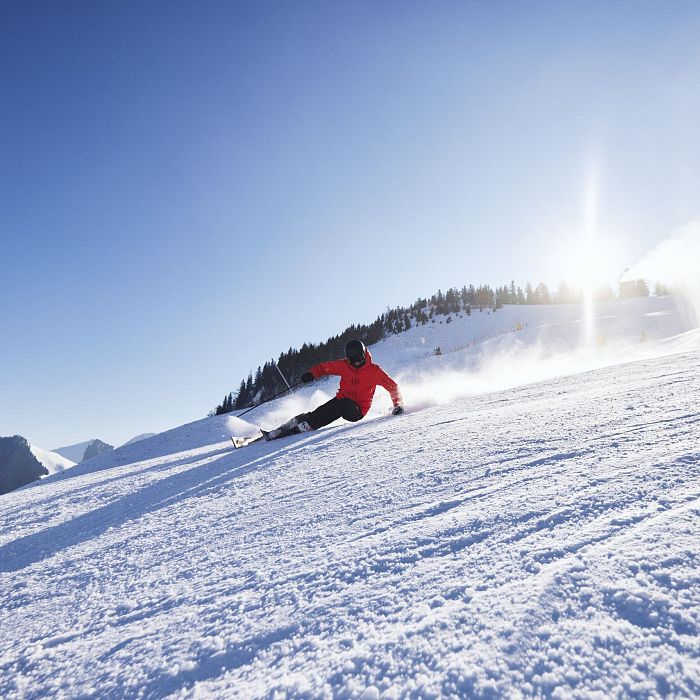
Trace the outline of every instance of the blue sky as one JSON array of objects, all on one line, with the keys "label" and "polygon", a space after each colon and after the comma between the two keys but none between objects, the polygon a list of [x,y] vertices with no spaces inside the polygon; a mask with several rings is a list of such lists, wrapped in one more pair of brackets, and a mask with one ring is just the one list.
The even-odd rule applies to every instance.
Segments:
[{"label": "blue sky", "polygon": [[543,281],[551,285],[582,275],[579,253],[587,183],[595,183],[598,275],[611,281],[674,229],[697,217],[700,186],[700,5],[694,2],[539,3],[483,2],[32,2],[5,0],[0,6],[0,270],[0,435],[19,433],[46,449],[95,437],[118,444],[141,432],[162,430],[203,416],[251,370],[285,349],[334,335],[352,322],[369,322],[385,309],[455,284]]}]

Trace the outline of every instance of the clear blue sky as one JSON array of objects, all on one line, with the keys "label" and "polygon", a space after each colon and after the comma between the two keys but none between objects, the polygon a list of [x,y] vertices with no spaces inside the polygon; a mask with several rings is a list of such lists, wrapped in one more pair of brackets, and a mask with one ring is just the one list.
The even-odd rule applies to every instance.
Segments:
[{"label": "clear blue sky", "polygon": [[385,309],[455,284],[543,281],[553,286],[576,272],[586,182],[595,181],[598,236],[607,253],[600,267],[611,281],[674,228],[698,216],[700,177],[700,4],[696,2],[64,2],[2,0],[0,9],[0,436],[18,433],[46,449],[95,437],[118,444],[143,431],[159,431],[204,416],[248,371],[292,346],[325,339],[353,322],[369,322]]}]

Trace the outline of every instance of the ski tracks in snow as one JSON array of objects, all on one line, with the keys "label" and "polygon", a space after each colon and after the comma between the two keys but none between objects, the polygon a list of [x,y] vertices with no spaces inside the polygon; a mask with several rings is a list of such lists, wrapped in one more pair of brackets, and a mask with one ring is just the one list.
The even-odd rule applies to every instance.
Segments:
[{"label": "ski tracks in snow", "polygon": [[700,694],[700,451],[700,413],[696,410],[700,376],[700,357],[693,353],[615,367],[459,402],[394,419],[364,421],[273,444],[259,443],[234,453],[216,445],[63,479],[26,489],[1,502],[0,577],[5,593],[0,611],[0,694],[6,697],[83,696],[147,698],[171,695],[225,697],[685,697]]}]

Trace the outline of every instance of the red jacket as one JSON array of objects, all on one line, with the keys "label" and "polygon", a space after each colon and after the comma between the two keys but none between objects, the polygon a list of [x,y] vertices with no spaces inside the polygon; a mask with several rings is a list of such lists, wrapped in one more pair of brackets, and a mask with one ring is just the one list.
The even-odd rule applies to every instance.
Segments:
[{"label": "red jacket", "polygon": [[372,362],[372,357],[368,349],[365,353],[366,364],[359,368],[353,367],[346,358],[322,363],[309,368],[310,373],[316,378],[328,375],[337,375],[341,376],[339,389],[336,395],[337,398],[349,398],[358,404],[364,417],[370,407],[377,384],[381,385],[389,392],[394,406],[402,405],[402,398],[397,383],[377,365]]}]

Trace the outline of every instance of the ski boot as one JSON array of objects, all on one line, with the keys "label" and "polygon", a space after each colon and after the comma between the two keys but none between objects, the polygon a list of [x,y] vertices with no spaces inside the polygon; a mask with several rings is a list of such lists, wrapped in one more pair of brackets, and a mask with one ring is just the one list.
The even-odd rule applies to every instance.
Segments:
[{"label": "ski boot", "polygon": [[269,441],[290,435],[305,432],[313,429],[306,419],[308,414],[301,414],[294,417],[282,425],[275,429],[268,431],[261,430],[264,438]]}]

